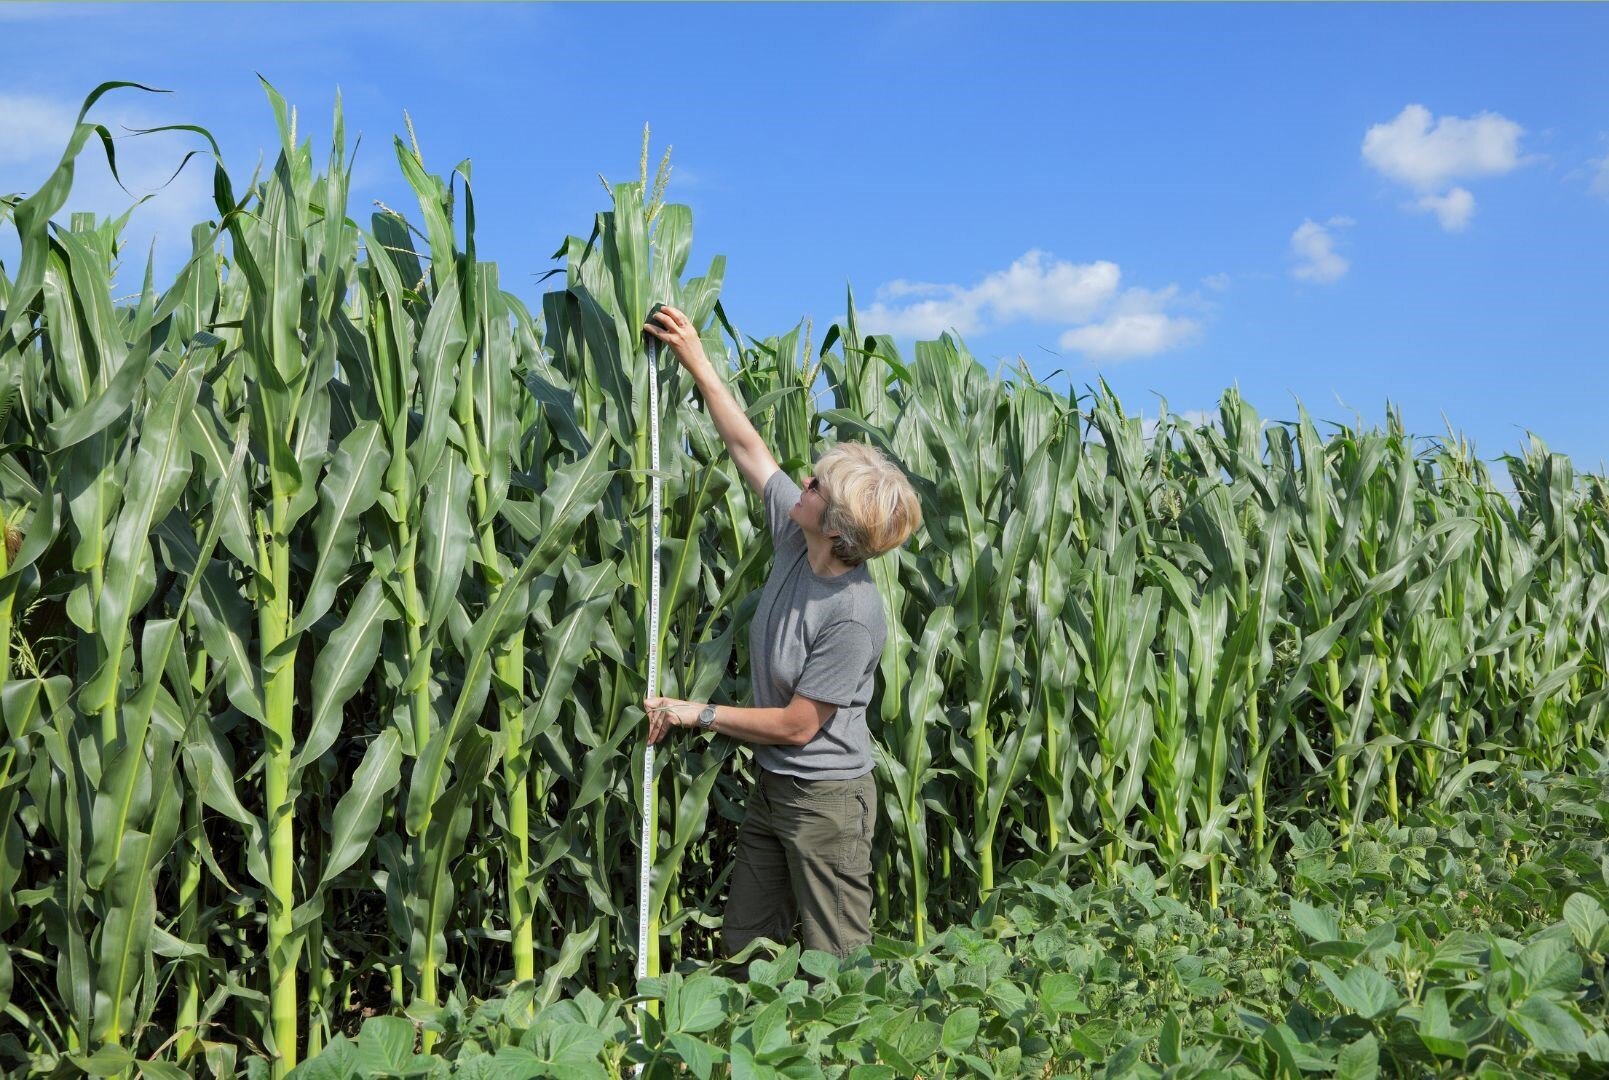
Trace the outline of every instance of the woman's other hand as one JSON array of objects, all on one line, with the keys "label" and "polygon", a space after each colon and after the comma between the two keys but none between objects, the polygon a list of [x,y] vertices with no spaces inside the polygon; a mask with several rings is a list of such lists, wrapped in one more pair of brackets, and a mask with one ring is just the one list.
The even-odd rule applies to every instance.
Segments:
[{"label": "woman's other hand", "polygon": [[643,704],[649,723],[648,742],[654,745],[671,727],[688,727],[697,725],[698,715],[703,706],[699,703],[664,697],[645,698]]},{"label": "woman's other hand", "polygon": [[708,368],[710,364],[697,330],[688,317],[678,309],[668,306],[661,306],[644,327],[645,332],[669,345],[673,353],[682,366],[695,375]]}]

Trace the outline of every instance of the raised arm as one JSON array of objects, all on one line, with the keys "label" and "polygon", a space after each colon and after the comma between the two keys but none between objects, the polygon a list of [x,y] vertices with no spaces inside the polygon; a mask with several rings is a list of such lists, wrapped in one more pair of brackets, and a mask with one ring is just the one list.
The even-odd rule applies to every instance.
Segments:
[{"label": "raised arm", "polygon": [[705,352],[697,330],[685,314],[673,307],[661,306],[645,327],[644,331],[669,345],[678,360],[692,375],[713,422],[744,479],[756,493],[762,494],[766,483],[778,469],[777,462],[729,388],[716,372]]}]

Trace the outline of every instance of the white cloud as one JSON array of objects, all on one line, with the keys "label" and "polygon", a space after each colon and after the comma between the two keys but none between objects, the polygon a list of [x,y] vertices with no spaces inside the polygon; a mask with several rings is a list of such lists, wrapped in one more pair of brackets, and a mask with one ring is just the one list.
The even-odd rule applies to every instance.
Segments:
[{"label": "white cloud", "polygon": [[1609,154],[1594,162],[1595,172],[1590,184],[1590,189],[1593,194],[1609,198]]},{"label": "white cloud", "polygon": [[1063,347],[1081,352],[1092,361],[1119,362],[1160,353],[1195,340],[1199,332],[1199,324],[1194,320],[1158,312],[1115,315],[1102,322],[1073,329],[1063,334],[1059,340]]},{"label": "white cloud", "polygon": [[1043,251],[1031,250],[1002,271],[995,271],[971,286],[893,280],[877,289],[876,301],[856,317],[875,332],[918,337],[935,337],[950,329],[965,336],[985,328],[1024,319],[1043,322],[1072,322],[1086,320],[1115,294],[1121,273],[1117,265],[1107,261],[1079,264],[1053,259]]},{"label": "white cloud", "polygon": [[1475,210],[1475,202],[1471,192],[1461,187],[1455,187],[1443,195],[1426,194],[1420,197],[1417,204],[1421,209],[1434,213],[1445,231],[1461,231],[1466,228]]},{"label": "white cloud", "polygon": [[1361,148],[1365,161],[1385,176],[1413,190],[1417,196],[1413,208],[1434,213],[1445,231],[1460,231],[1466,228],[1475,210],[1475,196],[1464,186],[1454,186],[1455,182],[1505,174],[1524,164],[1519,145],[1525,129],[1498,113],[1484,112],[1468,118],[1445,116],[1433,120],[1431,112],[1422,105],[1409,104],[1391,121],[1368,128]]},{"label": "white cloud", "polygon": [[[136,106],[126,90],[120,100],[117,92],[99,101],[86,119],[104,126],[114,138],[121,189],[111,174],[99,137],[92,137],[76,160],[72,189],[56,220],[64,223],[74,211],[89,211],[104,216],[122,215],[143,195],[152,198],[135,208],[123,235],[125,246],[118,288],[137,290],[153,240],[156,244],[155,279],[160,289],[189,256],[191,226],[213,217],[211,158],[203,154],[193,158],[176,178],[170,179],[187,152],[196,148],[196,137],[167,132],[148,136],[133,135],[129,131],[173,122]],[[5,165],[5,192],[31,193],[50,176],[71,136],[80,105],[34,95],[0,93],[0,164]],[[0,259],[11,265],[16,256],[16,236],[10,229],[0,231]]]},{"label": "white cloud", "polygon": [[857,320],[867,332],[929,339],[950,330],[966,336],[1018,322],[1076,324],[1060,336],[1063,347],[1083,352],[1093,360],[1118,360],[1153,354],[1193,339],[1200,327],[1196,321],[1173,315],[1167,309],[1178,302],[1176,287],[1155,291],[1134,287],[1119,292],[1121,269],[1108,259],[1079,264],[1056,259],[1044,251],[1030,250],[1005,269],[991,273],[970,286],[901,280],[887,282],[876,291],[875,302],[857,313]]},{"label": "white cloud", "polygon": [[1322,225],[1307,218],[1294,232],[1290,239],[1291,252],[1298,261],[1291,272],[1296,279],[1324,284],[1335,282],[1345,275],[1349,268],[1349,261],[1334,250],[1334,239],[1329,229],[1351,225],[1351,219],[1335,216]]},{"label": "white cloud", "polygon": [[1440,191],[1456,180],[1504,174],[1520,166],[1519,141],[1525,130],[1520,125],[1496,113],[1482,113],[1468,119],[1444,115],[1432,124],[1432,113],[1422,105],[1410,104],[1390,123],[1373,125],[1366,133],[1361,150],[1366,161],[1385,176],[1422,192]]},{"label": "white cloud", "polygon": [[933,283],[913,282],[897,279],[878,288],[878,296],[886,298],[900,298],[914,296],[930,296],[946,294],[952,291],[955,287]]},{"label": "white cloud", "polygon": [[18,164],[51,157],[59,157],[72,130],[77,112],[64,103],[27,95],[0,94],[0,164]]},{"label": "white cloud", "polygon": [[[865,332],[928,339],[936,338],[946,332],[953,331],[964,336],[976,332],[981,326],[977,308],[962,295],[944,299],[925,300],[902,307],[891,307],[880,300],[857,312],[857,321]],[[886,295],[879,289],[879,297]]]},{"label": "white cloud", "polygon": [[675,193],[680,190],[696,190],[709,188],[714,180],[714,174],[704,169],[695,170],[673,161],[667,183],[667,191],[672,202],[676,199]]},{"label": "white cloud", "polygon": [[1202,284],[1215,291],[1225,291],[1231,286],[1231,276],[1226,273],[1216,273],[1202,278]]},{"label": "white cloud", "polygon": [[995,317],[1003,321],[1019,318],[1041,321],[1075,321],[1088,318],[1116,293],[1120,278],[1120,268],[1109,260],[1077,265],[1063,261],[1048,261],[1044,253],[1036,250],[1029,252],[1005,270],[989,275],[974,291],[982,303],[992,309]]},{"label": "white cloud", "polygon": [[1083,353],[1090,361],[1114,363],[1157,354],[1195,341],[1200,335],[1201,325],[1197,320],[1171,313],[1166,310],[1176,298],[1177,290],[1171,286],[1155,292],[1139,288],[1128,289],[1105,320],[1069,330],[1058,339],[1062,347]]}]

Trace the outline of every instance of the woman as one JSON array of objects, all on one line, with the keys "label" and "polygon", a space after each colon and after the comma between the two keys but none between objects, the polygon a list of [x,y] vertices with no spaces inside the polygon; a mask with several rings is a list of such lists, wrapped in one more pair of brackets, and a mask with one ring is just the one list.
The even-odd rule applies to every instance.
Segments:
[{"label": "woman", "polygon": [[843,955],[871,941],[871,846],[876,805],[866,714],[885,637],[883,604],[865,561],[901,545],[922,522],[918,499],[904,474],[873,447],[844,442],[823,454],[802,489],[785,475],[706,356],[696,329],[679,309],[662,307],[645,330],[667,345],[693,377],[718,431],[747,483],[762,497],[776,557],[751,624],[749,641],[754,708],[744,708],[656,697],[645,700],[651,744],[672,727],[709,729],[754,744],[759,771],[739,834],[738,856],[723,922],[723,951],[732,957],[757,936],[788,942],[798,921],[804,947]]}]

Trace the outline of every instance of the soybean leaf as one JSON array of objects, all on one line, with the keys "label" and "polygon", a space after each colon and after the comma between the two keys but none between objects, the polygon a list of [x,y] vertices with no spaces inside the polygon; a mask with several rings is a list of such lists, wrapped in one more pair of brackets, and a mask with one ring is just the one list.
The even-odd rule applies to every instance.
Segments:
[{"label": "soybean leaf", "polygon": [[715,1065],[727,1059],[726,1053],[718,1047],[685,1032],[673,1031],[667,1036],[684,1063],[700,1080],[709,1080]]},{"label": "soybean leaf", "polygon": [[1335,1080],[1375,1080],[1379,1072],[1379,1045],[1373,1033],[1366,1033],[1360,1039],[1343,1047],[1338,1056],[1335,1075]]},{"label": "soybean leaf", "polygon": [[1577,943],[1583,950],[1598,951],[1598,943],[1609,921],[1600,902],[1590,894],[1577,892],[1568,898],[1563,907],[1563,917]]},{"label": "soybean leaf", "polygon": [[400,1071],[413,1057],[417,1033],[413,1022],[399,1017],[377,1016],[365,1020],[360,1031],[353,1063],[360,1073],[383,1073]]},{"label": "soybean leaf", "polygon": [[979,1029],[981,1021],[978,1009],[972,1006],[966,1006],[953,1012],[945,1019],[941,1037],[941,1047],[946,1054],[957,1056],[970,1049]]},{"label": "soybean leaf", "polygon": [[1056,973],[1047,977],[1041,985],[1040,994],[1040,1006],[1045,1013],[1053,1018],[1066,1014],[1085,1011],[1081,991],[1084,980],[1070,973]]}]

